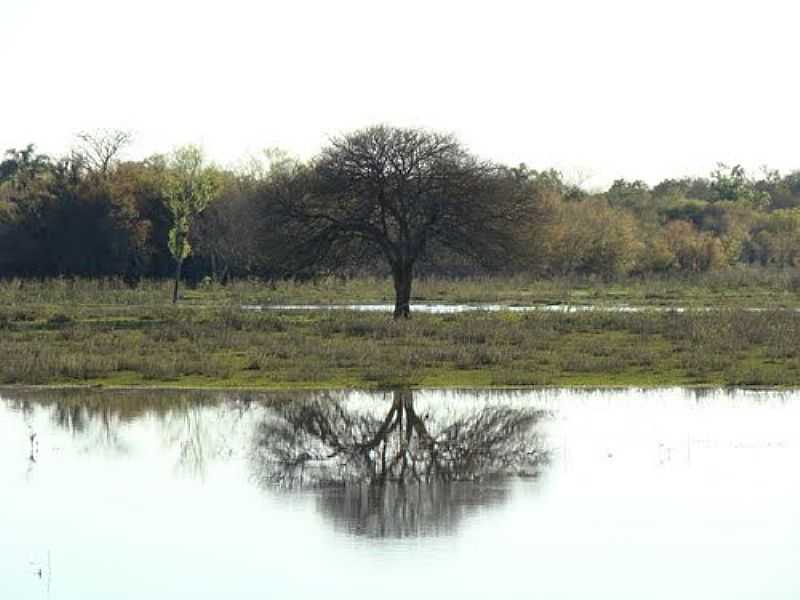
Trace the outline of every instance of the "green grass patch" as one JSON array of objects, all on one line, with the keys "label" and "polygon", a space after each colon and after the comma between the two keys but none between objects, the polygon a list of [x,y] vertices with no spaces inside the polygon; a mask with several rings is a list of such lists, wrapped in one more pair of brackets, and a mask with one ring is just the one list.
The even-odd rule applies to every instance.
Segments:
[{"label": "green grass patch", "polygon": [[[206,387],[282,389],[414,386],[445,387],[573,385],[606,386],[713,385],[790,386],[800,385],[800,314],[777,309],[754,312],[734,307],[711,311],[618,313],[473,313],[442,315],[415,315],[411,320],[395,322],[388,315],[347,312],[247,312],[230,300],[195,298],[179,307],[133,302],[125,291],[110,290],[121,297],[115,302],[55,302],[51,292],[32,285],[27,296],[17,289],[14,303],[0,307],[0,383],[7,385],[59,385],[200,388]],[[50,283],[63,296],[88,293],[59,283]]]}]

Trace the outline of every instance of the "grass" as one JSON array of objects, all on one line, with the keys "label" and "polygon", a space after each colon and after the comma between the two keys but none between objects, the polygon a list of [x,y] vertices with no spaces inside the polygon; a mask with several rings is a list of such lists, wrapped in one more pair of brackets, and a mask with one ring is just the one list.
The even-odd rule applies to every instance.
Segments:
[{"label": "grass", "polygon": [[[345,282],[329,279],[306,288],[287,283],[275,290],[247,282],[228,288],[209,287],[186,291],[186,300],[175,308],[163,302],[169,296],[167,283],[147,282],[134,291],[117,282],[55,280],[41,283],[13,281],[0,283],[0,383],[6,385],[85,385],[133,387],[306,389],[335,387],[448,386],[609,385],[622,386],[699,385],[800,386],[800,314],[774,307],[757,313],[736,307],[741,303],[765,307],[795,306],[798,298],[788,285],[783,290],[774,282],[726,295],[719,311],[612,313],[484,313],[449,315],[415,315],[410,321],[394,322],[387,315],[345,312],[250,312],[239,309],[240,302],[257,302],[278,293],[277,302],[351,301],[356,290],[371,302],[382,299],[370,295],[387,283],[368,279]],[[523,283],[505,279],[493,282],[428,280],[418,286],[422,293],[444,295],[427,300],[488,301],[526,297]],[[593,295],[589,303],[621,298],[629,302],[645,291],[630,284],[600,284],[594,292],[557,282],[532,283],[528,291],[539,301],[573,300],[580,291]],[[689,306],[701,306],[716,293],[712,285],[653,281],[646,293],[659,295],[660,286],[676,285],[676,301]],[[627,290],[626,295],[614,296],[615,285]]]},{"label": "grass", "polygon": [[[457,280],[437,277],[419,278],[414,283],[413,301],[435,303],[497,303],[511,305],[546,304],[573,304],[657,306],[662,307],[747,307],[755,308],[800,307],[800,270],[741,267],[705,274],[624,279],[608,282],[602,280],[569,278],[537,279],[528,276],[476,277]],[[307,283],[281,282],[271,285],[256,281],[237,281],[227,286],[211,285],[183,288],[183,306],[198,307],[239,306],[243,304],[317,304],[394,302],[391,281],[385,278],[361,277],[348,279],[325,277]],[[167,281],[143,281],[134,289],[117,279],[97,280],[52,279],[43,281],[11,279],[0,282],[0,306],[30,306],[49,307],[54,314],[63,306],[102,306],[120,311],[133,306],[162,307],[171,295],[171,283]]]}]

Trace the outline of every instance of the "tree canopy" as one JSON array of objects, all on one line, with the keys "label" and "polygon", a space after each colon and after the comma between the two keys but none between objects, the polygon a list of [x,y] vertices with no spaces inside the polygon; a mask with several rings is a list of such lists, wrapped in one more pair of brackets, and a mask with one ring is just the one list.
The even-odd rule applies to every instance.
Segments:
[{"label": "tree canopy", "polygon": [[451,135],[421,130],[376,126],[334,139],[309,166],[295,170],[274,187],[270,199],[284,228],[290,232],[291,243],[285,245],[285,263],[298,268],[335,256],[338,264],[350,264],[366,256],[381,256],[390,268],[395,288],[395,317],[409,317],[414,266],[437,247],[481,263],[489,263],[513,254],[514,237],[510,234],[526,207],[524,189],[508,171],[472,155]]},{"label": "tree canopy", "polygon": [[169,233],[169,248],[175,260],[176,265],[173,303],[178,301],[178,289],[183,261],[191,252],[189,237],[190,230],[197,216],[205,210],[218,192],[220,187],[220,179],[216,169],[205,164],[202,150],[198,147],[189,145],[176,149],[167,160],[164,175],[164,196],[168,210],[172,218],[172,227]]},{"label": "tree canopy", "polygon": [[115,130],[80,133],[73,149],[63,156],[43,152],[33,144],[7,150],[0,157],[0,277],[119,277],[132,286],[143,277],[175,277],[197,282],[209,275],[215,282],[251,276],[270,280],[364,273],[392,278],[397,316],[408,316],[414,278],[433,274],[455,277],[503,272],[543,277],[572,276],[611,278],[711,271],[749,264],[786,268],[800,267],[800,172],[747,171],[741,166],[720,164],[705,177],[670,178],[654,185],[635,179],[617,179],[606,191],[581,189],[556,170],[498,164],[476,157],[451,134],[378,125],[336,137],[316,157],[304,162],[276,149],[239,167],[221,168],[206,164],[198,148],[135,160],[126,159],[127,133]]}]

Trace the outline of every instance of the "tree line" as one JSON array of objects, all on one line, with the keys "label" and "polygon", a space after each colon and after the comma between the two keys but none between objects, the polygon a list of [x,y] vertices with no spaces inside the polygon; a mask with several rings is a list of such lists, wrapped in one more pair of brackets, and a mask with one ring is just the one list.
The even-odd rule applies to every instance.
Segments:
[{"label": "tree line", "polygon": [[133,285],[142,277],[175,277],[176,284],[183,277],[202,279],[311,277],[323,273],[377,272],[392,276],[397,294],[397,316],[407,316],[414,274],[530,273],[543,277],[575,274],[611,278],[627,275],[698,272],[723,269],[739,263],[786,266],[800,264],[800,171],[784,174],[767,169],[753,176],[741,167],[721,164],[707,176],[665,180],[652,187],[641,181],[617,180],[605,191],[589,192],[566,181],[559,171],[497,164],[472,155],[454,136],[423,130],[375,126],[333,138],[316,157],[303,162],[275,149],[243,166],[228,169],[206,162],[200,148],[189,146],[141,160],[123,160],[131,135],[116,130],[79,134],[73,151],[57,158],[39,152],[34,145],[6,151],[0,163],[0,277],[123,277]]}]

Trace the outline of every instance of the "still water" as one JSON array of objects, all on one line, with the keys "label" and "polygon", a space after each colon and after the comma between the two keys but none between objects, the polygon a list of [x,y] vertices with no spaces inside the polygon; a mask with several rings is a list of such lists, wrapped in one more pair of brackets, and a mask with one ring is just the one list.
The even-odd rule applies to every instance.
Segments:
[{"label": "still water", "polygon": [[[597,312],[602,313],[657,313],[712,312],[722,310],[718,307],[695,307],[646,305],[634,306],[626,304],[558,304],[514,305],[490,303],[456,304],[428,303],[413,303],[410,308],[412,313],[443,314],[511,312],[522,313],[532,312],[575,313]],[[395,308],[393,304],[282,304],[263,305],[254,304],[240,306],[245,311],[344,311],[374,313],[391,313]],[[738,307],[739,310],[758,313],[772,310],[800,312],[798,308],[779,308]]]},{"label": "still water", "polygon": [[0,599],[189,598],[588,598],[799,598],[800,584],[800,392],[653,390],[552,391],[428,391],[372,393],[192,394],[153,392],[0,392]]},{"label": "still water", "polygon": [[[588,312],[686,312],[686,307],[634,306],[623,304],[603,305],[559,304],[516,305],[489,303],[455,304],[431,303],[413,303],[410,308],[413,313],[444,314],[456,314],[470,312],[552,312],[565,313]],[[280,311],[349,311],[373,313],[390,313],[394,311],[394,304],[302,304],[242,305],[241,309],[255,311],[269,310]]]}]

